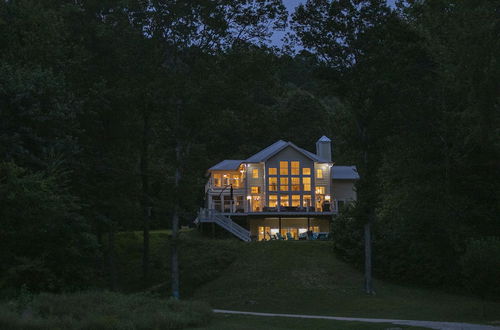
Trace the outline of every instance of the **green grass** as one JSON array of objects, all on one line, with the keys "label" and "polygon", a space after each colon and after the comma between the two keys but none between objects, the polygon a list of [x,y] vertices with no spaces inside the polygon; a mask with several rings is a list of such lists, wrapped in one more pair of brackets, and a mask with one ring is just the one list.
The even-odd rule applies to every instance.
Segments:
[{"label": "green grass", "polygon": [[144,329],[182,329],[194,326],[202,326],[209,323],[212,313],[208,305],[198,302],[190,302],[167,299],[160,299],[144,295],[129,295],[107,292],[82,292],[70,294],[39,294],[32,299],[24,299],[0,304],[0,329],[104,329],[123,330]]},{"label": "green grass", "polygon": [[209,326],[203,327],[189,328],[193,330],[200,330],[204,329],[209,330],[231,330],[235,329],[244,330],[264,329],[269,330],[280,330],[297,329],[312,330],[310,329],[321,330],[368,330],[391,329],[428,329],[426,328],[402,326],[384,323],[373,324],[369,323],[311,319],[298,319],[279,317],[266,317],[252,316],[215,314],[212,321]]},{"label": "green grass", "polygon": [[[164,295],[170,295],[170,231],[165,230],[151,231],[150,240],[150,279],[145,282],[142,278],[142,232],[123,232],[116,235],[116,271],[118,279],[118,285],[121,291],[131,293],[131,292],[148,291]],[[240,250],[244,247],[245,243],[237,240],[209,240],[202,236],[195,230],[184,230],[180,232],[179,259],[182,297],[192,296],[195,290],[205,283],[218,277],[236,258]]]},{"label": "green grass", "polygon": [[445,321],[486,322],[500,319],[500,303],[488,301],[483,304],[481,300],[466,296],[455,295],[433,290],[403,286],[375,280],[376,295],[367,295],[362,292],[363,275],[334,256],[331,242],[295,242],[277,241],[275,242],[257,242],[244,245],[236,260],[216,279],[198,289],[193,296],[197,299],[207,301],[215,308],[247,311],[344,316]]}]

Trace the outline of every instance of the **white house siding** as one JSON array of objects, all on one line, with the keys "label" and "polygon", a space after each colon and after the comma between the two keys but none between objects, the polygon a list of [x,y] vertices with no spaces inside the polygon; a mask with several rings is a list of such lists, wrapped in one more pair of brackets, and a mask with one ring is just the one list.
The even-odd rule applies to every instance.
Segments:
[{"label": "white house siding", "polygon": [[357,197],[354,185],[355,181],[347,180],[333,180],[332,188],[333,192],[333,198],[337,199],[338,200],[348,201],[352,201],[357,199]]},{"label": "white house siding", "polygon": [[[318,186],[325,186],[325,194],[330,196],[331,192],[331,168],[330,164],[326,163],[317,163],[315,164],[314,175],[315,185]],[[322,169],[323,171],[323,178],[321,179],[317,179],[316,174],[318,169]]]},{"label": "white house siding", "polygon": [[[246,182],[246,191],[247,195],[255,196],[259,196],[261,201],[261,210],[264,205],[265,197],[265,186],[264,163],[247,163]],[[260,194],[256,195],[251,193],[251,186],[256,186],[260,188]],[[253,178],[253,169],[258,169],[259,173],[258,174],[258,178]],[[246,202],[247,206],[248,208],[248,202]]]}]

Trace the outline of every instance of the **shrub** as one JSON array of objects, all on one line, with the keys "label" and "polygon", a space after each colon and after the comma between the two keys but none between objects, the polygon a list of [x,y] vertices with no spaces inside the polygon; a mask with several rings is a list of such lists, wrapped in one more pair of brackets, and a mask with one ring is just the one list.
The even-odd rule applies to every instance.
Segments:
[{"label": "shrub", "polygon": [[482,297],[493,296],[500,297],[500,239],[496,237],[488,237],[490,238],[475,239],[468,242],[465,253],[461,258],[462,273],[465,286],[473,293]]},{"label": "shrub", "polygon": [[211,311],[208,305],[198,302],[192,302],[162,299],[147,295],[126,295],[108,292],[82,292],[71,294],[41,294],[35,297],[30,305],[23,311],[17,312],[14,304],[0,304],[0,328],[5,329],[153,329],[182,329],[188,327],[207,325],[211,318]]}]

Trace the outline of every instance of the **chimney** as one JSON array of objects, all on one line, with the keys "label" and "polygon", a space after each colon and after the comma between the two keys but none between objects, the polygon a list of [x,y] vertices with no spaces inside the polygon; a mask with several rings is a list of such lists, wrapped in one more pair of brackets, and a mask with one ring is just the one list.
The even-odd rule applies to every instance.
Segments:
[{"label": "chimney", "polygon": [[322,136],[316,143],[316,153],[318,157],[327,161],[330,162],[332,161],[332,156],[331,141],[328,137],[324,136]]}]

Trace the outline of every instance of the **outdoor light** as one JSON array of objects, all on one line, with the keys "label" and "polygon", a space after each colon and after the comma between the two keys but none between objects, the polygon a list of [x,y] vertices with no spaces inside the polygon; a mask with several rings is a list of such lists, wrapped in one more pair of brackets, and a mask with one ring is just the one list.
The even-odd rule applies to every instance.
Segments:
[{"label": "outdoor light", "polygon": [[330,200],[331,196],[330,198],[330,195],[325,195],[325,200],[328,200],[326,201]]},{"label": "outdoor light", "polygon": [[251,200],[251,196],[249,194],[247,197],[247,200]]}]

